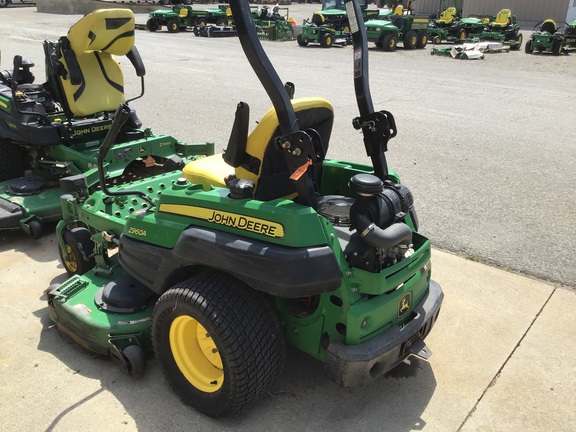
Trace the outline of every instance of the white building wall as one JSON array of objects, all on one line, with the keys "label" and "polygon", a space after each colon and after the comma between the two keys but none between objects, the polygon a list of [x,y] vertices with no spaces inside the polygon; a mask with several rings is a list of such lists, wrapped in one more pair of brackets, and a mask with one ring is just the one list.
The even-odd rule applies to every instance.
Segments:
[{"label": "white building wall", "polygon": [[[510,9],[519,21],[541,21],[545,19],[552,19],[558,22],[564,22],[567,18],[567,13],[576,13],[576,0],[464,0],[463,11],[464,16],[475,14],[496,15],[500,10],[505,8]],[[418,14],[432,14],[436,12],[440,4],[440,0],[415,0],[413,6]]]}]

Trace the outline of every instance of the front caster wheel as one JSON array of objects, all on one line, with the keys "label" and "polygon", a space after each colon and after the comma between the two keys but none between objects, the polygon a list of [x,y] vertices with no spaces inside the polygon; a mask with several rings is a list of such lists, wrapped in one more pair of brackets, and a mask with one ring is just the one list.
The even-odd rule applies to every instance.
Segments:
[{"label": "front caster wheel", "polygon": [[176,285],[161,296],[154,309],[152,327],[152,338],[154,350],[167,381],[183,402],[211,417],[222,417],[236,414],[264,393],[279,375],[283,366],[285,350],[283,332],[275,311],[263,295],[233,277],[222,273],[211,272],[201,274]]},{"label": "front caster wheel", "polygon": [[63,265],[67,273],[71,276],[76,274],[81,275],[93,268],[96,264],[93,254],[94,250],[94,244],[92,240],[90,231],[87,228],[79,227],[68,231],[64,231],[63,236],[65,251],[59,248],[60,258]]}]

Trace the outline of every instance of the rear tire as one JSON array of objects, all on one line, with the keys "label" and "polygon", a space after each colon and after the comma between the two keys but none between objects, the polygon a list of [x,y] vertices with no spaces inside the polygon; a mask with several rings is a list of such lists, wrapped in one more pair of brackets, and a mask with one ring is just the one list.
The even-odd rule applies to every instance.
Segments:
[{"label": "rear tire", "polygon": [[227,21],[225,18],[218,18],[216,21],[216,25],[219,26],[226,26],[228,22]]},{"label": "rear tire", "polygon": [[560,41],[556,40],[553,43],[552,50],[552,54],[556,56],[558,56],[561,54],[562,50],[562,44]]},{"label": "rear tire", "polygon": [[416,32],[412,30],[409,30],[404,37],[403,42],[404,48],[407,49],[414,49],[416,46],[418,42],[418,36]]},{"label": "rear tire", "polygon": [[527,54],[531,54],[533,53],[533,49],[532,45],[531,40],[528,40],[526,44],[525,45],[525,53]]},{"label": "rear tire", "polygon": [[222,417],[236,414],[252,403],[265,392],[279,375],[283,367],[285,351],[283,331],[274,309],[263,294],[252,289],[240,281],[224,273],[210,272],[200,274],[176,285],[161,296],[154,309],[152,324],[152,339],[154,350],[165,377],[174,391],[184,403],[211,417]]},{"label": "rear tire", "polygon": [[427,33],[426,31],[420,31],[418,34],[418,38],[417,47],[418,49],[422,49],[426,47],[428,42],[428,38]]},{"label": "rear tire", "polygon": [[299,46],[305,47],[308,46],[308,41],[303,39],[302,34],[298,34],[297,38],[297,42]]},{"label": "rear tire", "polygon": [[465,29],[461,29],[458,33],[458,38],[460,42],[465,41],[468,35]]}]

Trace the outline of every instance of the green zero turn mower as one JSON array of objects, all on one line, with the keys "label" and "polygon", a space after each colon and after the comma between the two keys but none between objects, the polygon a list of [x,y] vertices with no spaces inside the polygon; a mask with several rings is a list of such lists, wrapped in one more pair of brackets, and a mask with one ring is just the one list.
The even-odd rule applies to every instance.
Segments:
[{"label": "green zero turn mower", "polygon": [[467,18],[462,18],[463,0],[456,0],[450,1],[444,0],[440,0],[440,7],[434,19],[430,21],[427,33],[429,38],[434,44],[438,44],[444,41],[451,42],[463,42],[469,37],[484,31],[485,24],[482,19],[473,17]]},{"label": "green zero turn mower", "polygon": [[259,38],[265,40],[281,41],[294,40],[294,28],[296,25],[295,21],[289,15],[289,8],[285,7],[275,6],[273,8],[269,8],[265,5],[260,8],[252,8],[251,10],[253,19]]},{"label": "green zero turn mower", "polygon": [[[130,10],[120,9],[94,12],[72,27],[67,35],[55,42],[45,41],[44,46],[47,81],[43,84],[36,84],[32,70],[34,63],[15,55],[12,71],[0,71],[0,229],[22,229],[35,239],[41,237],[44,223],[61,220],[59,178],[85,173],[89,191],[99,183],[96,168],[99,148],[112,124],[118,103],[126,103],[123,72],[114,56],[127,56],[142,82],[142,91],[133,100],[143,95],[145,69],[134,43],[134,15]],[[116,184],[125,183],[137,177],[144,177],[181,168],[193,155],[212,153],[213,144],[184,144],[167,135],[155,135],[148,129],[142,130],[140,121],[133,110],[130,115],[120,130],[115,140],[117,144],[106,168]]]},{"label": "green zero turn mower", "polygon": [[512,13],[510,9],[501,9],[494,20],[489,22],[481,33],[469,35],[469,40],[492,41],[497,41],[509,46],[511,50],[519,50],[521,47],[523,39],[523,35],[520,31],[520,25],[516,22],[516,18]]},{"label": "green zero turn mower", "polygon": [[371,166],[326,158],[334,118],[332,105],[322,97],[293,99],[294,85],[282,83],[258,39],[247,0],[230,2],[243,51],[274,105],[249,134],[249,106],[239,102],[226,152],[194,160],[181,171],[138,180],[119,187],[110,182],[105,169],[117,152],[114,137],[130,114],[124,105],[119,105],[113,124],[99,152],[98,171],[101,189],[90,193],[85,175],[74,176],[60,181],[66,194],[61,197],[63,216],[57,230],[63,264],[72,277],[47,291],[49,313],[58,328],[88,349],[112,357],[131,375],[143,374],[148,351],[153,351],[170,386],[184,402],[213,417],[232,415],[248,406],[267,390],[282,371],[286,342],[325,363],[326,375],[343,387],[365,385],[413,355],[427,359],[431,353],[423,341],[437,321],[443,298],[441,287],[431,279],[430,240],[417,232],[418,224],[412,193],[387,166],[388,141],[397,134],[393,115],[386,111],[374,111],[368,80],[368,51],[361,11],[357,1],[346,0],[346,8],[353,27],[355,89],[360,115],[351,122],[363,135]]},{"label": "green zero turn mower", "polygon": [[[320,45],[325,48],[329,48],[334,45],[344,46],[350,44],[352,40],[350,29],[350,24],[344,0],[327,0],[322,5],[322,10],[315,12],[310,20],[305,20],[300,33],[297,37],[297,41],[300,46],[307,46],[311,43]],[[359,4],[362,12],[362,17],[364,21],[378,18],[380,11],[377,9],[368,9],[365,0],[360,0]]]},{"label": "green zero turn mower", "polygon": [[565,36],[564,32],[560,31],[555,21],[551,19],[542,21],[534,26],[534,30],[539,27],[539,31],[532,33],[529,40],[525,43],[525,51],[527,54],[531,54],[535,51],[538,53],[549,52],[556,56],[560,55],[563,51],[565,43]]},{"label": "green zero turn mower", "polygon": [[572,20],[574,21],[568,22],[564,31],[564,51],[569,52],[572,50],[576,50],[576,20]]}]

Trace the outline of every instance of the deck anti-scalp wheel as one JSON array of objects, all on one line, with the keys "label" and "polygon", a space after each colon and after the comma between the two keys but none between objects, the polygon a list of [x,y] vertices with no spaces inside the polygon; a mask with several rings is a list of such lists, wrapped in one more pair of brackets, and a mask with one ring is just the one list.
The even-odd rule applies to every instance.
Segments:
[{"label": "deck anti-scalp wheel", "polygon": [[154,350],[167,381],[183,402],[212,417],[223,417],[237,413],[257,399],[277,378],[283,366],[285,347],[282,328],[272,306],[262,294],[253,290],[238,280],[224,273],[211,272],[201,274],[178,284],[163,294],[156,304],[153,315],[152,336]]}]

